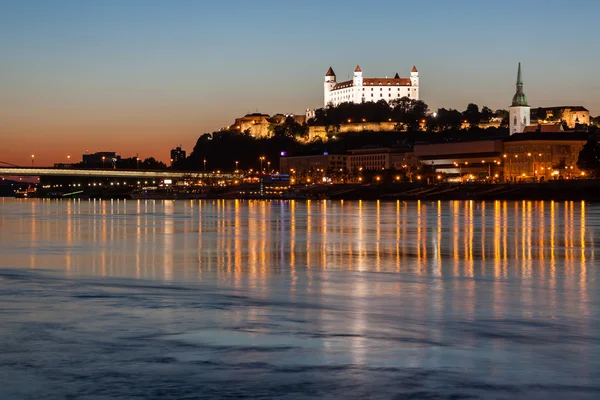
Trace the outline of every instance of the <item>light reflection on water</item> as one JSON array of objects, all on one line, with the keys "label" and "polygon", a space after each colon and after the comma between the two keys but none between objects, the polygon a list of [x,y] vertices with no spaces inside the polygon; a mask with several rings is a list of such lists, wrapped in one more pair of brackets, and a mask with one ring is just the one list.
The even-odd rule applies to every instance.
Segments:
[{"label": "light reflection on water", "polygon": [[[599,272],[596,266],[595,242],[600,230],[600,205],[577,202],[530,201],[514,202],[431,202],[293,201],[285,202],[204,200],[200,201],[69,201],[0,199],[0,355],[0,397],[37,398],[42,394],[118,397],[170,395],[179,398],[203,390],[207,397],[238,396],[248,392],[258,397],[331,397],[416,398],[446,396],[509,398],[597,398],[600,394]],[[116,373],[121,383],[104,392]]]}]

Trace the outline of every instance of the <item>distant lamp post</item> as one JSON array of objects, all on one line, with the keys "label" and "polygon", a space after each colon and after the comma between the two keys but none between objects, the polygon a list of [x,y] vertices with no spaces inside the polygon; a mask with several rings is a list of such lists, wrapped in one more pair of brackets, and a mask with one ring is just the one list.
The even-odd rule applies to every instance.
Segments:
[{"label": "distant lamp post", "polygon": [[102,166],[104,169],[105,165],[105,161],[106,157],[104,156],[102,156]]},{"label": "distant lamp post", "polygon": [[237,174],[238,168],[238,163],[240,162],[236,161],[235,162],[235,170]]},{"label": "distant lamp post", "polygon": [[34,156],[32,153],[31,158],[32,167],[34,167],[34,162],[35,154]]},{"label": "distant lamp post", "polygon": [[259,156],[260,164],[260,170],[262,174],[263,168],[263,160],[265,160],[265,158],[266,157],[262,156],[260,158]]},{"label": "distant lamp post", "polygon": [[205,157],[203,160],[203,166],[205,172],[206,170],[206,166],[207,160]]},{"label": "distant lamp post", "polygon": [[139,161],[140,161],[139,157],[136,157],[136,164],[138,170],[139,168]]},{"label": "distant lamp post", "polygon": [[70,157],[72,156],[68,155],[67,156],[68,161],[70,164]]},{"label": "distant lamp post", "polygon": [[268,168],[267,167],[268,173],[270,173],[270,166],[271,162],[267,162]]}]

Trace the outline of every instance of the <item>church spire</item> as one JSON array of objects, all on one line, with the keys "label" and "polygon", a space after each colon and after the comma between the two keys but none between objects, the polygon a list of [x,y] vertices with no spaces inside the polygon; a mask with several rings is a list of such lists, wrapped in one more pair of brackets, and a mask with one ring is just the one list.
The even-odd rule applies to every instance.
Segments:
[{"label": "church spire", "polygon": [[528,106],[526,97],[523,91],[523,83],[521,69],[521,64],[519,61],[518,66],[518,70],[516,88],[516,92],[513,97],[512,104],[513,107],[524,106]]}]

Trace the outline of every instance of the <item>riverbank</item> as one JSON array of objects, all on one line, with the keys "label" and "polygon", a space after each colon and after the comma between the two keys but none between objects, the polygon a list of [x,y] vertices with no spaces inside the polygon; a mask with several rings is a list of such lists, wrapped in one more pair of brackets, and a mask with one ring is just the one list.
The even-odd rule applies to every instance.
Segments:
[{"label": "riverbank", "polygon": [[261,189],[259,184],[248,184],[225,187],[203,187],[201,196],[191,196],[185,192],[170,192],[163,196],[158,192],[146,197],[135,196],[135,188],[120,187],[117,191],[113,188],[84,188],[80,191],[68,193],[58,193],[54,191],[38,191],[34,197],[53,198],[76,198],[123,199],[132,198],[164,200],[173,199],[196,199],[201,198],[224,199],[286,199],[290,200],[317,199],[362,200],[543,200],[600,201],[600,180],[560,180],[541,183],[502,183],[498,184],[478,183],[442,183],[436,184],[414,183],[360,184],[321,184],[292,186],[288,189],[274,191]]},{"label": "riverbank", "polygon": [[295,188],[282,196],[283,198],[304,199],[334,199],[357,200],[558,200],[575,200],[600,201],[600,180],[562,180],[543,183],[509,183],[499,184],[471,183],[467,184],[445,183],[430,185],[418,183],[369,184],[363,185],[350,184],[346,185],[317,185]]}]

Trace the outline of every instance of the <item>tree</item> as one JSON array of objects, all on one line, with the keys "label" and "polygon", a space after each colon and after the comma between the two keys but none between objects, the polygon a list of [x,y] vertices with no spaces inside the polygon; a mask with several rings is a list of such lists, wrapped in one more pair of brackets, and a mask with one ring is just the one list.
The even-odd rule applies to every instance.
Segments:
[{"label": "tree", "polygon": [[436,120],[436,124],[440,131],[448,131],[452,130],[457,131],[461,129],[463,119],[462,114],[458,111],[454,109],[449,109],[441,108],[437,110]]},{"label": "tree", "polygon": [[473,103],[469,103],[471,104],[468,104],[467,109],[463,112],[463,116],[465,120],[469,123],[470,129],[472,130],[477,128],[481,119],[481,114],[477,105]]},{"label": "tree", "polygon": [[600,144],[595,140],[590,139],[584,146],[582,150],[580,151],[577,163],[577,166],[580,170],[588,172],[591,175],[595,177],[600,175]]},{"label": "tree", "polygon": [[482,110],[481,111],[481,121],[487,123],[489,123],[493,116],[494,115],[492,110],[486,106],[483,106]]},{"label": "tree", "polygon": [[140,165],[140,168],[145,169],[151,169],[158,170],[167,169],[167,165],[157,160],[153,157],[150,157],[143,160]]},{"label": "tree", "polygon": [[497,109],[494,114],[494,118],[498,119],[500,122],[500,127],[508,127],[509,125],[509,111],[508,111],[504,109]]},{"label": "tree", "polygon": [[427,112],[429,111],[427,104],[421,100],[417,100],[406,97],[392,100],[389,105],[393,107],[392,114],[392,119],[397,122],[399,127],[407,127],[409,131],[414,131],[418,130],[421,121],[426,119]]}]

